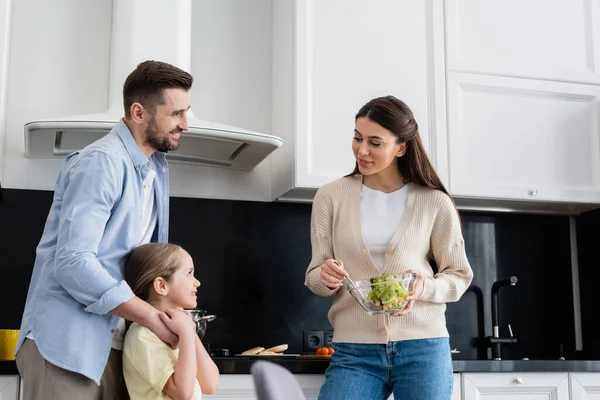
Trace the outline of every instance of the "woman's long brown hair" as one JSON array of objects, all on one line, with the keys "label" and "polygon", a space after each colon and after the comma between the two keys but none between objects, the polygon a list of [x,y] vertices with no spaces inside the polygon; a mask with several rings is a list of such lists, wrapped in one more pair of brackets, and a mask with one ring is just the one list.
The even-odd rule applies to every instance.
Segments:
[{"label": "woman's long brown hair", "polygon": [[[411,110],[407,104],[393,96],[386,96],[373,99],[360,108],[355,117],[355,122],[358,118],[365,117],[393,133],[398,143],[406,143],[406,151],[404,155],[398,158],[398,168],[404,179],[404,183],[412,182],[418,185],[440,190],[449,196],[456,208],[454,201],[440,179],[424,149],[419,132],[417,123]],[[357,163],[354,169],[348,176],[360,174]]]}]

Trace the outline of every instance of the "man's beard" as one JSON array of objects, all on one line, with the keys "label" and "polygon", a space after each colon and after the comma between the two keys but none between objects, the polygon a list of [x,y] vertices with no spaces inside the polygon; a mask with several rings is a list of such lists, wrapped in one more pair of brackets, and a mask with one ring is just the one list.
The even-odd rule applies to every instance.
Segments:
[{"label": "man's beard", "polygon": [[151,147],[158,151],[166,152],[179,149],[179,142],[171,143],[169,138],[169,134],[162,138],[158,137],[158,131],[156,125],[155,117],[153,115],[148,124],[146,131],[146,143]]}]

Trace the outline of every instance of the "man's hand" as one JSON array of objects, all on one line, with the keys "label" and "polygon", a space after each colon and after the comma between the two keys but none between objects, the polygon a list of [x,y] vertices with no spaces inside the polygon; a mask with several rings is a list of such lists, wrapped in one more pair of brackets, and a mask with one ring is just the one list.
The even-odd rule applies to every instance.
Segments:
[{"label": "man's hand", "polygon": [[162,341],[170,345],[174,349],[178,348],[179,343],[179,339],[178,335],[171,330],[165,323],[165,319],[168,319],[168,315],[163,312],[156,310],[156,322],[151,325],[153,326],[147,326],[147,328],[157,335]]},{"label": "man's hand", "polygon": [[178,343],[179,339],[177,335],[168,328],[160,317],[161,312],[146,302],[137,297],[133,297],[132,299],[114,308],[111,312],[112,313],[129,321],[137,322],[141,325],[146,327],[156,334],[161,340],[171,345],[174,349],[178,347]]},{"label": "man's hand", "polygon": [[196,337],[196,327],[190,313],[182,309],[177,308],[166,309],[165,313],[160,313],[159,315],[163,323],[172,331],[176,333],[179,337],[188,336]]}]

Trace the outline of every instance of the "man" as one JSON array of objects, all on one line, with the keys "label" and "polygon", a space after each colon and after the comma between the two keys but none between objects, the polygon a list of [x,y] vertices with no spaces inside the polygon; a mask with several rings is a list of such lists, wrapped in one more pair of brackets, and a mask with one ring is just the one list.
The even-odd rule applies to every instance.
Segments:
[{"label": "man", "polygon": [[33,274],[28,293],[16,353],[17,366],[24,382],[24,400],[81,399],[116,399],[126,397],[122,375],[121,354],[126,319],[148,327],[164,341],[176,347],[178,338],[162,323],[160,312],[134,295],[124,279],[124,267],[127,256],[134,247],[150,241],[168,242],[169,199],[168,168],[164,153],[179,148],[180,133],[188,128],[186,112],[190,107],[190,89],[194,80],[191,75],[171,65],[155,61],[147,61],[140,64],[127,78],[123,90],[125,116],[106,136],[66,158],[56,184],[54,198],[37,251]]}]

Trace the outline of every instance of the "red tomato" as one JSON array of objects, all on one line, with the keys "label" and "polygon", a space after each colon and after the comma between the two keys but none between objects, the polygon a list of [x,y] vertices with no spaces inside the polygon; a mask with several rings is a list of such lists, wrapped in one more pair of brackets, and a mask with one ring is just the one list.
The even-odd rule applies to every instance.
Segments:
[{"label": "red tomato", "polygon": [[316,354],[319,355],[328,355],[328,349],[325,347],[321,347],[316,350]]},{"label": "red tomato", "polygon": [[329,347],[327,348],[328,350],[328,355],[333,355],[335,351],[333,347]]}]

